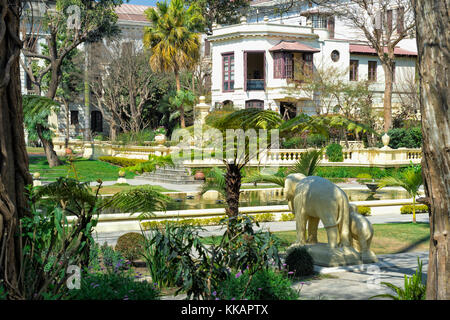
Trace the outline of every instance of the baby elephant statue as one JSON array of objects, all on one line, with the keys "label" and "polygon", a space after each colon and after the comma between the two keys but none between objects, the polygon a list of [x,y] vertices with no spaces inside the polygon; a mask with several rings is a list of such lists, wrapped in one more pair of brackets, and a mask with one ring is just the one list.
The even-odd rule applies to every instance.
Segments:
[{"label": "baby elephant statue", "polygon": [[368,263],[377,262],[378,260],[375,254],[370,249],[370,247],[373,235],[373,228],[369,220],[364,216],[358,213],[356,205],[350,204],[351,237],[357,241],[352,243],[356,244],[355,249],[360,252],[362,263]]},{"label": "baby elephant statue", "polygon": [[[317,226],[320,220],[326,229],[329,247],[332,249],[337,247],[339,239],[342,247],[347,248],[351,247],[349,202],[347,196],[344,191],[328,180],[317,176],[311,176],[293,181],[296,177],[289,175],[286,180],[285,185],[285,193],[290,207],[296,218],[297,226],[297,241],[299,245],[303,245],[307,242],[305,238],[307,220],[310,236],[315,236],[317,233]],[[316,239],[308,239],[308,242],[316,242]],[[296,185],[293,193],[293,185]]]}]

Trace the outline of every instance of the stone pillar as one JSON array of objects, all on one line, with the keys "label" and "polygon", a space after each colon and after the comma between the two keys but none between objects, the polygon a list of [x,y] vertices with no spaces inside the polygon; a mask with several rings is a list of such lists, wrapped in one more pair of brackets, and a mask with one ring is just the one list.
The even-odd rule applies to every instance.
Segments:
[{"label": "stone pillar", "polygon": [[210,107],[211,106],[205,103],[205,97],[200,95],[199,100],[199,104],[197,104],[194,108],[194,119],[195,125],[204,125],[206,116],[209,114]]}]

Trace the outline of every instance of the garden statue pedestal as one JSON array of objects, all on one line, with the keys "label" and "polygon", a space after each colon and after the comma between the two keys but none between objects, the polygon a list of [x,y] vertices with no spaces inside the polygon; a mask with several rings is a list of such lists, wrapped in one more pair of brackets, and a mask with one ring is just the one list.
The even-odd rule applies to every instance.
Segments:
[{"label": "garden statue pedestal", "polygon": [[[315,244],[308,244],[303,246],[312,257],[315,265],[327,267],[332,267],[361,264],[362,262],[360,255],[356,250],[351,247],[341,247],[331,248],[328,244],[324,243],[319,243]],[[298,244],[294,244],[294,246],[298,246]]]}]

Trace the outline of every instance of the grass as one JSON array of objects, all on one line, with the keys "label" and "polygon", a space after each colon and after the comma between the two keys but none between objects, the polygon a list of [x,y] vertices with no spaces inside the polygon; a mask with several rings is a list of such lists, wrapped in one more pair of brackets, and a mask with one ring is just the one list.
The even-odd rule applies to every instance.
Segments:
[{"label": "grass", "polygon": [[[429,247],[430,234],[429,223],[419,223],[415,224],[411,223],[390,223],[388,224],[374,224],[374,236],[372,240],[371,249],[377,254],[387,254],[414,251],[426,251]],[[296,242],[296,231],[283,231],[272,233],[279,238],[281,243],[280,251],[284,251],[292,244]],[[221,236],[213,236],[211,237],[207,237],[202,240],[205,244],[219,244]],[[318,230],[318,241],[326,243],[327,241],[326,230],[322,228]]]},{"label": "grass", "polygon": [[[104,186],[101,188],[99,193],[102,194],[114,194],[118,192],[129,190],[133,188],[139,187],[140,186],[125,184],[114,184],[116,185]],[[175,192],[177,191],[167,189],[161,186],[156,185],[152,185],[153,189],[154,189],[159,192]],[[96,187],[92,187],[93,190],[96,190]]]},{"label": "grass", "polygon": [[40,147],[26,147],[27,154],[28,153],[44,153],[44,148]]},{"label": "grass", "polygon": [[[118,172],[120,168],[111,164],[105,162],[94,160],[90,160],[78,158],[73,163],[77,173],[78,178],[82,181],[95,181],[100,178],[104,181],[113,181],[118,179]],[[75,175],[69,164],[64,158],[60,158],[64,163],[63,165],[52,168],[50,168],[46,159],[45,156],[33,156],[29,158],[29,168],[31,173],[38,172],[41,174],[41,179],[48,181],[54,181],[59,177],[75,177]],[[135,174],[127,171],[126,178],[133,178]]]}]

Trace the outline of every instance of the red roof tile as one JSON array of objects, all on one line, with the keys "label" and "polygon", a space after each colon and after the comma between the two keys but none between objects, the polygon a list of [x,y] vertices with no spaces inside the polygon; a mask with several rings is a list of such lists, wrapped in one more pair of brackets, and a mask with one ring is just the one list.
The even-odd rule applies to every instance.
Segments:
[{"label": "red roof tile", "polygon": [[287,51],[306,52],[311,52],[313,53],[320,52],[320,50],[306,45],[298,42],[294,42],[282,41],[280,43],[268,50],[272,52],[275,51]]},{"label": "red roof tile", "polygon": [[[376,53],[375,49],[367,45],[350,44],[350,53],[361,54],[376,54]],[[397,48],[394,48],[394,54],[396,55],[413,56],[417,56],[417,53],[406,50],[399,47],[395,47]],[[385,46],[385,52],[387,52],[387,48]]]},{"label": "red roof tile", "polygon": [[115,12],[117,13],[119,20],[137,21],[142,22],[147,22],[146,15],[145,17],[144,11],[150,8],[152,8],[151,6],[137,5],[125,4],[120,5],[122,6],[116,7]]}]

